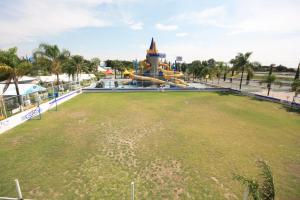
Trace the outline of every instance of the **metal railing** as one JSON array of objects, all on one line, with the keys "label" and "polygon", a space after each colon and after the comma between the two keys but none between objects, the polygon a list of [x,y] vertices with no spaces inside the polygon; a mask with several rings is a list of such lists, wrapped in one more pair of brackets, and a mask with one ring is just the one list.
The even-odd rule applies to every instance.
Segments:
[{"label": "metal railing", "polygon": [[85,81],[87,82],[71,82],[58,85],[54,85],[53,83],[46,83],[39,85],[41,86],[45,88],[46,88],[46,90],[42,90],[37,92],[29,93],[25,95],[15,95],[11,96],[3,95],[0,96],[0,121],[6,118],[14,115],[21,112],[37,106],[52,99],[57,98],[72,91],[74,91],[88,86],[94,82],[89,82]]},{"label": "metal railing", "polygon": [[24,199],[22,194],[20,185],[18,179],[15,179],[16,188],[17,196],[19,196],[15,198],[13,197],[0,197],[0,200],[31,200],[29,199]]}]

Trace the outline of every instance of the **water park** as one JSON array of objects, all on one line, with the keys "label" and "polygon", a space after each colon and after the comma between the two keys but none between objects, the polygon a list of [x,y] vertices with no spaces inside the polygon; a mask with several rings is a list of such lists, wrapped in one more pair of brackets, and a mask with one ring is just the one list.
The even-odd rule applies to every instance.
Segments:
[{"label": "water park", "polygon": [[152,37],[149,49],[146,52],[146,59],[139,62],[135,59],[133,62],[134,69],[125,69],[123,73],[123,79],[102,79],[96,84],[96,88],[161,88],[203,88],[208,87],[204,84],[198,83],[190,83],[186,82],[187,76],[181,71],[179,62],[180,62],[182,58],[177,59],[173,64],[166,61],[166,53],[159,53],[156,43]]},{"label": "water park", "polygon": [[147,85],[151,85],[155,84],[159,86],[166,85],[184,88],[189,85],[183,80],[184,74],[177,68],[175,63],[172,68],[171,63],[162,62],[162,58],[165,58],[165,54],[159,53],[155,42],[153,38],[152,38],[150,46],[147,52],[146,59],[140,62],[139,66],[135,68],[135,71],[129,72],[127,70],[123,73],[129,77],[133,80],[136,80],[136,84],[144,86]]},{"label": "water park", "polygon": [[0,200],[300,200],[300,0],[165,0],[0,0]]},{"label": "water park", "polygon": [[[166,54],[158,51],[157,45],[153,38],[146,53],[146,58],[141,60],[112,62],[107,59],[105,68],[101,68],[100,61],[96,59],[86,60],[77,54],[63,59],[63,52],[56,46],[41,44],[33,61],[22,61],[16,54],[16,48],[0,52],[0,62],[6,62],[0,69],[8,74],[0,87],[3,92],[0,99],[0,199],[8,200],[35,199],[204,199],[223,199],[230,200],[268,197],[263,200],[274,200],[275,193],[279,199],[296,199],[300,198],[299,183],[299,143],[300,123],[299,112],[300,104],[296,102],[298,89],[291,89],[295,86],[285,82],[280,85],[272,81],[272,73],[279,68],[272,65],[265,69],[269,82],[251,80],[249,67],[257,67],[247,59],[252,53],[240,54],[234,58],[230,67],[222,62],[217,62],[213,59],[205,61],[194,61],[189,64],[181,63],[181,58],[172,63],[166,60]],[[41,63],[48,62],[46,75],[19,77],[7,62],[11,57],[27,66],[34,65],[31,74],[37,74],[33,69],[43,70]],[[287,90],[294,94],[294,101],[268,96],[272,88],[272,94],[279,90]],[[255,92],[257,87],[264,87],[264,91],[260,93]],[[290,79],[291,75],[285,73],[283,79]],[[55,71],[61,62],[61,71]],[[292,74],[298,82],[297,72]],[[60,57],[52,57],[54,51]],[[246,69],[246,79],[242,78]],[[238,63],[243,60],[244,66]]]}]

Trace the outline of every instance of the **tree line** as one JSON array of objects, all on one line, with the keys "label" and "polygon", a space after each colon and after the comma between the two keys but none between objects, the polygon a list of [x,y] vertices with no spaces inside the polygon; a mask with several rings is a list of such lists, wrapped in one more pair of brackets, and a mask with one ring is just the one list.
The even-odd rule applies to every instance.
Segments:
[{"label": "tree line", "polygon": [[262,66],[258,61],[251,62],[250,59],[252,52],[247,52],[245,53],[239,53],[232,59],[227,63],[221,61],[217,61],[212,58],[208,60],[196,60],[190,63],[181,63],[180,69],[185,73],[186,73],[194,79],[196,78],[201,80],[203,79],[207,82],[208,79],[212,80],[217,79],[218,83],[222,78],[225,82],[229,76],[231,83],[234,77],[238,77],[235,75],[240,75],[239,82],[239,89],[241,90],[244,78],[246,78],[246,85],[248,85],[250,81],[254,76],[254,72],[258,71],[263,72],[268,72],[268,75],[261,80],[261,83],[267,83],[268,95],[269,95],[271,88],[272,83],[275,83],[276,77],[272,72],[296,72],[292,85],[292,91],[296,91],[296,97],[300,92],[300,88],[299,71],[300,63],[297,70],[285,67],[281,65],[277,66],[273,64],[269,66]]},{"label": "tree line", "polygon": [[[39,75],[46,75],[55,74],[57,79],[56,84],[60,84],[59,74],[65,73],[72,77],[72,81],[79,80],[79,74],[84,73],[98,73],[97,69],[100,64],[100,59],[98,58],[87,59],[80,55],[71,55],[70,51],[65,49],[61,49],[56,45],[42,43],[34,50],[31,58],[23,57],[22,58],[17,55],[17,49],[16,47],[5,50],[0,50],[0,81],[6,80],[6,84],[3,92],[7,89],[10,83],[15,84],[17,94],[19,95],[18,86],[18,79],[26,74],[34,76]],[[190,63],[176,63],[176,68],[190,76],[194,79],[210,79],[212,80],[216,78],[218,82],[222,79],[225,81],[229,75],[231,83],[233,78],[237,74],[241,74],[240,81],[240,90],[246,73],[246,84],[248,84],[254,75],[254,71],[263,71],[268,70],[269,74],[264,81],[268,84],[268,88],[275,81],[276,77],[272,73],[273,71],[284,71],[288,69],[280,65],[276,67],[272,65],[267,68],[263,66],[258,62],[250,62],[249,59],[253,52],[248,52],[244,53],[239,53],[228,63],[221,61],[217,61],[213,58],[208,60],[196,60]],[[106,66],[111,67],[115,72],[116,77],[117,71],[121,72],[121,76],[125,69],[133,69],[134,65],[132,61],[112,60],[106,60]],[[299,65],[296,73],[295,80],[292,86],[294,91],[299,89]]]},{"label": "tree line", "polygon": [[237,74],[241,72],[240,86],[244,78],[244,74],[246,71],[246,84],[249,84],[250,80],[254,77],[254,69],[259,67],[262,65],[258,62],[250,62],[249,59],[253,52],[248,52],[244,54],[240,53],[234,58],[230,60],[229,64],[222,61],[215,61],[215,59],[203,60],[205,61],[196,60],[191,63],[187,64],[183,63],[181,67],[183,71],[192,76],[193,79],[197,78],[200,79],[205,79],[207,82],[207,79],[212,79],[217,78],[218,83],[222,78],[224,82],[227,80],[227,76],[231,74],[230,79],[232,83],[232,77]]},{"label": "tree line", "polygon": [[96,58],[93,58],[89,60],[80,55],[71,55],[70,51],[65,49],[61,49],[56,45],[52,45],[44,43],[41,43],[38,47],[33,53],[32,58],[22,57],[17,56],[17,48],[15,47],[11,48],[7,50],[0,50],[0,81],[5,80],[5,86],[1,94],[3,94],[8,88],[11,83],[15,84],[16,92],[19,98],[19,102],[21,105],[21,99],[18,84],[20,78],[25,75],[48,75],[55,74],[57,78],[56,84],[60,84],[59,74],[63,73],[67,73],[74,81],[79,80],[78,76],[82,73],[96,73],[97,69],[100,64],[100,59]]},{"label": "tree line", "polygon": [[60,82],[59,78],[59,74],[65,73],[69,75],[74,81],[78,79],[79,74],[84,73],[96,73],[97,69],[100,64],[100,59],[98,58],[87,59],[80,55],[71,55],[70,51],[64,49],[60,49],[57,45],[53,45],[42,43],[34,50],[31,58],[25,57],[18,57],[16,47],[5,50],[0,50],[0,61],[1,67],[0,69],[1,75],[0,79],[5,80],[12,80],[20,78],[21,76],[28,75],[34,76],[41,75],[49,75],[53,74],[57,76],[57,83]]},{"label": "tree line", "polygon": [[120,60],[109,60],[109,59],[105,61],[105,63],[107,67],[111,67],[114,71],[115,78],[116,78],[117,72],[118,70],[121,74],[121,78],[123,73],[126,69],[133,69],[134,67],[133,63],[132,61]]}]

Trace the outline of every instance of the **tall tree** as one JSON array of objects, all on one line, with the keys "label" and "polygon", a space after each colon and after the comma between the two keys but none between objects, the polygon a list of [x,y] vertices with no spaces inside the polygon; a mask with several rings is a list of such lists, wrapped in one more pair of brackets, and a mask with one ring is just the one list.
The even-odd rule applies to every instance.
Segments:
[{"label": "tall tree", "polygon": [[16,92],[18,96],[18,101],[19,105],[22,105],[22,98],[21,98],[19,89],[18,84],[18,79],[23,76],[29,72],[32,65],[28,60],[22,59],[17,56],[17,48],[15,47],[16,48],[11,48],[6,51],[4,50],[0,50],[0,71],[1,73],[6,74],[6,81],[5,86],[2,92],[4,93],[8,88],[11,82],[13,82],[15,86]]},{"label": "tall tree", "polygon": [[294,80],[294,82],[292,84],[292,91],[296,92],[295,93],[295,96],[299,96],[297,95],[300,94],[300,79],[298,79]]},{"label": "tall tree", "polygon": [[194,61],[189,65],[187,69],[187,73],[190,75],[192,75],[193,79],[193,80],[197,77],[199,77],[201,66],[202,68],[202,64],[200,60],[196,60]]},{"label": "tall tree", "polygon": [[241,91],[242,84],[245,68],[251,64],[249,60],[250,56],[251,56],[252,52],[248,52],[244,54],[242,53],[238,53],[238,55],[230,62],[234,63],[234,64],[239,70],[240,68],[242,73],[241,75],[239,88]]},{"label": "tall tree", "polygon": [[64,62],[62,67],[62,71],[67,74],[68,74],[69,78],[72,77],[72,81],[75,81],[76,68],[74,64],[72,59],[70,58],[69,57],[68,61]]},{"label": "tall tree", "polygon": [[45,43],[41,43],[38,48],[34,53],[34,59],[38,61],[36,62],[42,62],[46,64],[49,68],[50,72],[56,75],[57,79],[57,84],[59,84],[59,74],[63,73],[62,72],[62,69],[63,63],[67,61],[70,56],[70,52],[69,51],[64,49],[62,50],[59,49],[57,45],[50,45]]},{"label": "tall tree", "polygon": [[294,80],[295,80],[299,79],[300,71],[300,64],[299,62],[298,66],[295,76]]},{"label": "tall tree", "polygon": [[271,64],[269,71],[269,73],[267,77],[265,78],[264,82],[268,83],[267,84],[268,94],[267,92],[268,97],[271,89],[271,87],[272,83],[275,82],[276,78],[276,76],[272,74],[273,70],[273,69],[275,66],[275,64]]},{"label": "tall tree", "polygon": [[227,78],[227,74],[229,71],[229,67],[227,63],[224,63],[223,76],[223,81],[225,82]]},{"label": "tall tree", "polygon": [[188,68],[188,64],[186,64],[185,62],[181,64],[181,70],[184,74],[185,73],[187,68]]},{"label": "tall tree", "polygon": [[246,66],[247,77],[246,78],[246,85],[248,85],[250,81],[254,76],[254,69],[259,69],[261,65],[259,62],[249,62]]},{"label": "tall tree", "polygon": [[125,70],[125,64],[124,66],[123,61],[116,60],[115,63],[115,67],[121,74],[121,79],[123,75],[123,73]]},{"label": "tall tree", "polygon": [[108,60],[104,61],[106,62],[106,67],[109,67],[113,69],[114,70],[115,78],[116,79],[117,70],[118,66],[116,61],[114,60]]},{"label": "tall tree", "polygon": [[76,78],[78,82],[79,80],[79,74],[81,74],[83,72],[87,72],[87,65],[85,64],[83,56],[77,55],[73,55],[75,56],[71,56],[71,63],[75,66],[76,72]]},{"label": "tall tree", "polygon": [[101,62],[99,58],[92,58],[89,62],[88,64],[88,68],[89,72],[96,73],[98,72],[98,67],[100,66],[100,62]]},{"label": "tall tree", "polygon": [[236,71],[238,70],[237,61],[235,58],[233,59],[231,59],[229,63],[232,65],[231,70],[231,74],[230,81],[232,84],[233,78],[234,76]]},{"label": "tall tree", "polygon": [[215,72],[216,76],[218,80],[218,85],[221,78],[223,72],[227,70],[225,69],[226,67],[224,63],[225,62],[218,62],[216,63]]}]

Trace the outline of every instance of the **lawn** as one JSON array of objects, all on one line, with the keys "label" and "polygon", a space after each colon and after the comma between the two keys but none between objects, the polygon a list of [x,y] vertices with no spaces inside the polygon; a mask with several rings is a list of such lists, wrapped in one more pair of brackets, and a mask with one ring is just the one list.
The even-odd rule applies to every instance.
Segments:
[{"label": "lawn", "polygon": [[31,120],[0,136],[0,196],[15,196],[14,178],[19,178],[24,198],[41,199],[130,199],[130,182],[134,181],[136,185],[136,199],[241,199],[245,188],[232,179],[234,173],[255,177],[259,172],[255,164],[256,159],[265,159],[271,167],[275,182],[277,199],[300,199],[300,115],[294,112],[288,112],[282,105],[229,94],[197,92],[170,92],[160,93],[124,93],[82,94],[58,107],[58,111],[50,111],[44,114],[41,120]]}]

